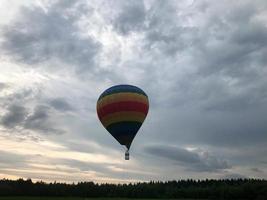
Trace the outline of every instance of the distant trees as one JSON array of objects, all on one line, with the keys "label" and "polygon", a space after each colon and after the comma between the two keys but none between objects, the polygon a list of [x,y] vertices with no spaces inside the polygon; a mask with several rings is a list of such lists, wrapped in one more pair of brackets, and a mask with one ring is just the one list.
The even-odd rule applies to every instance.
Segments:
[{"label": "distant trees", "polygon": [[4,179],[0,181],[0,196],[66,196],[89,197],[107,197],[142,198],[159,198],[157,199],[166,198],[177,198],[216,199],[256,199],[260,200],[267,199],[267,180],[249,179],[211,180],[184,180],[161,182],[155,181],[125,184],[100,184],[92,182],[80,182],[76,184],[56,183],[57,182],[51,183],[38,182],[34,183],[29,179],[25,180],[21,179],[15,180],[10,180]]}]

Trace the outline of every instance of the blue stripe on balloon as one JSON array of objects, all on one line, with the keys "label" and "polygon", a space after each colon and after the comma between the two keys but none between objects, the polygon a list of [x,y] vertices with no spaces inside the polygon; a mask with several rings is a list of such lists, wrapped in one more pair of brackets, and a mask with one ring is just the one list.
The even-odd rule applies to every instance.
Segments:
[{"label": "blue stripe on balloon", "polygon": [[136,134],[140,128],[142,124],[143,123],[137,122],[118,122],[120,123],[116,123],[112,124],[106,128],[115,139],[122,145],[124,145],[129,146],[134,138]]},{"label": "blue stripe on balloon", "polygon": [[129,85],[117,85],[112,87],[111,87],[104,91],[100,96],[98,100],[99,100],[104,97],[108,95],[122,92],[131,92],[145,95],[146,96],[147,96],[145,92],[139,88],[135,86]]}]

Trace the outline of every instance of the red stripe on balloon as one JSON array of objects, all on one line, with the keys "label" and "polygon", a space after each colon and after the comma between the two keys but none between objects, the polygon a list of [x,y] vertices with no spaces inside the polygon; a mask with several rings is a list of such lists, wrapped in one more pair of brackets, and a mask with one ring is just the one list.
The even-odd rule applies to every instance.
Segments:
[{"label": "red stripe on balloon", "polygon": [[117,112],[130,111],[141,112],[145,114],[145,116],[148,112],[148,105],[143,103],[130,101],[126,101],[124,102],[120,102],[108,104],[109,105],[104,106],[97,110],[98,115],[100,119],[100,120],[105,116],[109,114]]}]

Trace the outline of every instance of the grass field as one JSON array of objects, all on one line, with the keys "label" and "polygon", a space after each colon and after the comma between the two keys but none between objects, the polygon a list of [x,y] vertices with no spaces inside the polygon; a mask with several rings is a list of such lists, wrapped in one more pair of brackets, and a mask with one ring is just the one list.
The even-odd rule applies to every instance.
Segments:
[{"label": "grass field", "polygon": [[[119,198],[90,198],[68,197],[23,197],[20,196],[16,197],[0,197],[0,200],[141,200],[139,199],[135,199]],[[196,199],[176,199],[179,200],[198,200]],[[141,199],[144,200],[160,200],[158,199]]]},{"label": "grass field", "polygon": [[[0,200],[128,200],[124,198],[84,198],[80,197],[82,198],[76,197],[23,197],[19,196],[17,197],[0,197]],[[135,199],[130,199],[133,200]],[[154,199],[149,199],[152,200]],[[147,200],[149,200],[148,198]]]},{"label": "grass field", "polygon": [[[87,198],[71,197],[23,197],[20,196],[16,197],[0,197],[0,200],[141,200],[139,199],[135,199],[119,198]],[[142,199],[145,200],[157,200],[155,199]],[[182,200],[184,199],[180,199],[178,200]],[[191,199],[186,199],[189,200]],[[191,200],[193,200],[192,198]]]},{"label": "grass field", "polygon": [[[0,197],[0,200],[129,200],[125,198],[84,198],[80,197],[82,198],[76,197],[23,197],[19,196],[17,197]],[[145,199],[148,200],[154,200],[152,199]],[[130,199],[133,200],[135,199]]]},{"label": "grass field", "polygon": [[[18,196],[16,197],[0,197],[0,200],[130,200],[126,198],[85,198],[79,197],[81,198],[77,197],[24,197]],[[155,200],[153,199],[145,199],[148,200]],[[136,200],[134,199],[129,199],[132,200]],[[140,200],[139,198],[138,200]]]},{"label": "grass field", "polygon": [[[17,197],[0,197],[0,200],[85,200],[89,198],[85,198],[71,197],[23,197],[19,196]],[[94,200],[93,198],[92,200]]]},{"label": "grass field", "polygon": [[[71,197],[23,197],[19,196],[17,197],[0,197],[0,200],[130,200],[126,198],[87,198]],[[156,200],[154,199],[143,199],[146,200]],[[132,200],[141,200],[139,199],[129,199]],[[180,200],[182,200],[181,198]],[[191,200],[193,200],[192,198]]]},{"label": "grass field", "polygon": [[0,200],[65,200],[63,199],[68,200],[86,200],[86,198],[82,198],[70,197],[0,197]]},{"label": "grass field", "polygon": [[[86,198],[70,197],[0,197],[0,200],[141,200],[139,199],[135,199],[119,198]],[[155,199],[142,199],[145,200],[157,200]],[[180,199],[178,200],[182,200],[184,199]],[[189,200],[191,199],[186,199]],[[193,200],[192,198],[191,200]]]}]

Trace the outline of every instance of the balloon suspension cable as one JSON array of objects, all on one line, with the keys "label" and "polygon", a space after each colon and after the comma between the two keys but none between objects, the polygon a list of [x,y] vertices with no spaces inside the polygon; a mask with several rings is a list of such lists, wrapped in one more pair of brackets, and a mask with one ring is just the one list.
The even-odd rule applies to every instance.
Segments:
[{"label": "balloon suspension cable", "polygon": [[125,153],[125,160],[129,160],[130,158],[129,151],[128,147]]}]

